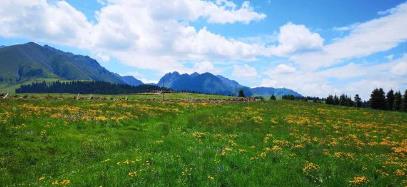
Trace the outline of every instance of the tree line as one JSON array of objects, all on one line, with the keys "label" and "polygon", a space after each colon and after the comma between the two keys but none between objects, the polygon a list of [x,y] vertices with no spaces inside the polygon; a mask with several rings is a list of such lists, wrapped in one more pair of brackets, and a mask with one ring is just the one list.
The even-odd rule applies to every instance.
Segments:
[{"label": "tree line", "polygon": [[153,85],[140,85],[135,87],[133,86],[122,84],[115,84],[106,82],[96,81],[78,81],[62,82],[58,81],[54,82],[48,82],[42,81],[44,82],[36,82],[26,85],[22,85],[20,88],[16,89],[16,93],[55,93],[88,94],[122,94],[141,93],[145,93],[163,91],[167,92],[172,90],[167,88],[163,88]]},{"label": "tree line", "polygon": [[362,101],[362,100],[357,93],[353,99],[346,95],[335,96],[329,95],[325,100],[325,104],[336,105],[355,107],[369,107],[373,109],[386,110],[399,111],[403,111],[407,112],[407,91],[406,89],[403,95],[400,91],[396,92],[390,89],[386,94],[382,88],[377,88],[372,91],[369,101]]}]

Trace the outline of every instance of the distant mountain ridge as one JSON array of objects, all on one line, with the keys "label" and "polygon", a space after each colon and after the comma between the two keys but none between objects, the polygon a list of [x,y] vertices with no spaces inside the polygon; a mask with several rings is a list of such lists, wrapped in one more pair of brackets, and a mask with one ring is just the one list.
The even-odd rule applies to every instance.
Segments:
[{"label": "distant mountain ridge", "polygon": [[137,79],[132,76],[122,76],[122,81],[128,85],[133,86],[138,86],[144,84],[143,82]]},{"label": "distant mountain ridge", "polygon": [[[11,84],[21,83],[27,81],[39,79],[77,80],[89,80],[102,81],[121,84],[126,84],[131,79],[128,77],[122,77],[119,75],[111,72],[104,68],[95,60],[87,56],[77,55],[59,50],[46,45],[42,46],[35,43],[31,42],[29,43],[4,47],[0,48],[0,82],[3,82]],[[139,80],[132,80],[131,83],[135,83]]]},{"label": "distant mountain ridge", "polygon": [[302,97],[302,95],[292,90],[284,88],[272,88],[266,87],[250,88],[246,86],[241,85],[237,82],[224,77],[219,75],[214,75],[210,73],[205,73],[181,74],[177,72],[172,72],[164,75],[156,85],[169,88],[179,91],[188,91],[204,93],[212,94],[231,95],[237,95],[239,90],[243,90],[246,96],[267,96],[276,95],[274,96],[292,95],[298,97]]},{"label": "distant mountain ridge", "polygon": [[[103,67],[95,60],[87,56],[77,55],[56,49],[47,45],[42,46],[32,42],[10,46],[4,46],[0,47],[0,84],[15,85],[35,80],[89,80],[100,81],[119,84],[125,84],[133,86],[138,86],[145,83],[131,76],[121,76],[115,73],[109,71]],[[172,89],[178,91],[184,91],[235,96],[242,89],[246,96],[269,96],[273,95],[277,96],[288,95],[300,96],[302,95],[290,89],[282,88],[271,88],[265,87],[251,88],[242,85],[235,81],[219,75],[214,75],[210,73],[203,73],[181,74],[177,72],[172,72],[164,75],[156,85]]]}]

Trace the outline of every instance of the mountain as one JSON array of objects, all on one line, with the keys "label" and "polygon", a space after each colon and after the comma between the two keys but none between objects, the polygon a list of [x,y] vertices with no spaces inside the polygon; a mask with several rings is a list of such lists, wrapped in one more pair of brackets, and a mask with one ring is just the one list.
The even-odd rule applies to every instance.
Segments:
[{"label": "mountain", "polygon": [[171,72],[173,73],[168,73],[161,78],[157,85],[160,86],[170,88],[179,91],[191,91],[196,92],[213,94],[230,95],[237,95],[239,90],[243,90],[246,96],[269,96],[273,95],[278,96],[287,95],[302,96],[294,91],[289,89],[283,88],[268,88],[264,87],[256,88],[251,88],[240,85],[237,81],[231,80],[219,75],[217,76],[210,73],[205,73],[201,74],[197,73],[190,74],[181,74],[177,72]]},{"label": "mountain", "polygon": [[288,95],[292,95],[296,97],[302,97],[302,95],[290,89],[285,88],[281,88],[263,87],[257,87],[251,89],[253,96],[272,96],[270,95],[279,96]]},{"label": "mountain", "polygon": [[[126,84],[127,78],[123,78],[119,75],[111,72],[102,67],[97,61],[87,56],[76,55],[53,48],[47,45],[43,46],[42,46],[32,42],[29,43],[4,47],[0,48],[0,83],[15,84],[33,80],[53,79],[64,80],[91,80],[122,84]],[[131,82],[135,82],[133,79]]]},{"label": "mountain", "polygon": [[[90,80],[135,86],[143,84],[141,81],[131,76],[121,76],[111,72],[104,68],[95,60],[87,56],[77,55],[59,50],[46,45],[42,46],[32,42],[24,44],[0,47],[0,85],[9,85],[14,86],[34,80]],[[241,85],[237,82],[219,75],[214,75],[210,73],[205,73],[181,74],[177,72],[173,72],[165,74],[156,85],[158,86],[170,88],[177,91],[187,91],[212,94],[229,95],[237,95],[239,90],[243,90],[246,96],[266,96],[274,95],[276,96],[287,95],[302,96],[293,90],[282,88],[269,88],[263,87],[255,88],[251,88]]]},{"label": "mountain", "polygon": [[172,72],[174,73],[169,73],[163,76],[160,80],[157,85],[173,89],[179,91],[189,91],[196,92],[213,94],[230,95],[235,95],[236,91],[233,85],[228,84],[228,79],[219,77],[209,73],[197,74],[199,73],[194,73],[190,75],[188,74],[180,74],[177,72]]},{"label": "mountain", "polygon": [[133,86],[138,86],[143,84],[143,82],[137,79],[132,76],[122,76],[122,81],[128,85]]}]

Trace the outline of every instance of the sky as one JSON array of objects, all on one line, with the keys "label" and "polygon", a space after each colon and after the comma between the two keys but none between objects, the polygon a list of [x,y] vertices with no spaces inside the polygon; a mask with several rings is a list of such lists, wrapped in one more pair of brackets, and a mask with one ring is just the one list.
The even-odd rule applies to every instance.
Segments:
[{"label": "sky", "polygon": [[132,75],[146,83],[157,82],[165,73],[176,71],[181,73],[208,72],[227,77],[247,86],[254,87],[262,86],[293,89],[304,95],[325,97],[329,94],[358,94],[367,99],[374,88],[381,87],[385,89],[407,90],[407,2],[399,0],[339,0],[335,1],[319,0],[306,1],[302,0],[173,0],[169,1],[155,0],[65,0],[2,0],[0,8],[0,45],[11,45],[33,41],[42,44],[47,44],[63,50],[92,57],[109,70],[122,75]]}]

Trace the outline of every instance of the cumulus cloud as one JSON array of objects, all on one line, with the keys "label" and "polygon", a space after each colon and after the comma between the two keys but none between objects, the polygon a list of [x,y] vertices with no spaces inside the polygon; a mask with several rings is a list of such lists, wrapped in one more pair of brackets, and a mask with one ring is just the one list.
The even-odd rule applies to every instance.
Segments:
[{"label": "cumulus cloud", "polygon": [[258,74],[256,69],[253,67],[246,64],[242,65],[235,65],[233,66],[233,70],[232,74],[234,77],[247,78],[253,78],[257,77]]},{"label": "cumulus cloud", "polygon": [[[176,0],[164,3],[158,0],[144,1],[138,0],[134,1],[120,0],[99,0],[102,5],[106,5],[95,14],[96,21],[92,23],[86,20],[85,16],[65,1],[49,2],[45,0],[20,0],[16,1],[6,0],[0,8],[0,35],[7,37],[23,37],[46,42],[73,46],[89,50],[99,59],[108,61],[114,58],[127,65],[139,68],[156,70],[164,72],[177,70],[186,72],[190,70],[184,66],[184,62],[194,61],[198,62],[212,61],[253,60],[260,56],[283,55],[302,50],[318,48],[323,41],[318,34],[310,32],[304,25],[286,24],[280,30],[277,46],[268,47],[262,43],[253,43],[229,38],[212,32],[205,28],[197,29],[191,26],[191,22],[202,19],[215,24],[248,23],[264,19],[267,15],[255,11],[250,5],[248,1],[244,1],[240,6],[229,0],[203,1],[199,0]],[[22,11],[12,11],[17,9]]]},{"label": "cumulus cloud", "polygon": [[264,52],[264,48],[260,45],[250,44],[227,38],[221,35],[213,33],[204,28],[198,30],[190,25],[189,22],[202,18],[211,23],[217,23],[221,24],[241,22],[246,23],[263,19],[266,15],[253,11],[248,2],[244,2],[240,8],[231,1],[219,1],[177,0],[166,3],[155,1],[123,1],[117,0],[108,2],[108,5],[100,10],[97,15],[97,22],[94,26],[91,37],[91,48],[110,55],[129,65],[140,68],[155,69],[163,72],[176,70],[181,71],[188,71],[181,63],[192,60],[197,62],[228,59],[247,59],[254,58]]},{"label": "cumulus cloud", "polygon": [[[407,54],[404,54],[399,58],[387,61],[383,63],[376,64],[364,63],[351,63],[320,70],[296,69],[288,64],[280,64],[274,67],[272,67],[264,73],[265,76],[259,84],[261,86],[286,87],[294,89],[299,92],[308,95],[325,97],[330,94],[349,94],[353,95],[358,94],[364,99],[368,99],[370,93],[374,88],[381,87],[387,90],[391,89],[398,90],[407,88]],[[345,83],[343,84],[337,82],[339,82]]]},{"label": "cumulus cloud", "polygon": [[220,73],[220,70],[214,66],[212,62],[208,61],[202,61],[200,62],[196,62],[194,66],[188,73],[196,72],[201,73],[211,72],[212,73]]},{"label": "cumulus cloud", "polygon": [[221,35],[213,33],[204,28],[198,30],[191,26],[191,22],[201,19],[213,24],[225,24],[242,23],[246,24],[264,19],[267,15],[255,11],[248,1],[244,1],[240,6],[229,0],[206,1],[196,0],[177,0],[164,2],[157,0],[145,1],[137,0],[133,1],[121,0],[98,0],[104,6],[95,15],[96,19],[95,23],[89,22],[84,15],[65,1],[50,2],[45,0],[5,0],[0,7],[0,36],[9,37],[22,37],[44,42],[67,45],[87,49],[100,59],[107,60],[115,58],[124,63],[139,68],[153,69],[161,71],[184,70],[183,62],[193,60],[199,62],[217,59],[249,59],[265,53],[264,49],[261,45],[251,44],[227,38]]},{"label": "cumulus cloud", "polygon": [[22,37],[49,42],[63,43],[69,45],[81,45],[86,43],[85,40],[92,25],[87,21],[85,16],[65,1],[58,1],[54,3],[49,3],[45,0],[2,0],[0,8],[0,35],[6,37]]},{"label": "cumulus cloud", "polygon": [[349,59],[368,56],[377,52],[386,51],[395,47],[399,44],[407,40],[407,22],[405,21],[407,18],[407,3],[403,3],[395,8],[391,9],[387,15],[362,23],[350,27],[350,34],[342,38],[340,38],[334,42],[325,46],[319,51],[302,54],[294,55],[291,59],[301,64],[306,68],[317,69],[321,67],[328,67],[340,63],[344,60]]},{"label": "cumulus cloud", "polygon": [[292,23],[288,23],[280,27],[280,33],[279,31],[278,39],[279,45],[270,50],[273,55],[284,56],[291,54],[295,52],[318,49],[322,48],[324,40],[318,33],[314,33],[309,30],[306,26],[302,25],[297,25]]},{"label": "cumulus cloud", "polygon": [[280,64],[278,65],[277,65],[275,69],[272,70],[272,74],[285,74],[294,73],[296,70],[296,68],[290,65],[286,64]]}]

